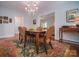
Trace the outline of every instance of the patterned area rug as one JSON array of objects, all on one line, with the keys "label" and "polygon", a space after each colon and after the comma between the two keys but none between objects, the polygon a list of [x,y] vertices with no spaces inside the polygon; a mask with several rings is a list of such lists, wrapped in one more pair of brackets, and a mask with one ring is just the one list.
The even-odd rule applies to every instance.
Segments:
[{"label": "patterned area rug", "polygon": [[51,49],[49,45],[48,50],[48,54],[45,53],[44,46],[42,45],[41,47],[40,45],[39,54],[36,54],[35,46],[34,43],[29,43],[31,44],[26,45],[25,51],[24,52],[23,45],[24,44],[20,44],[18,40],[3,40],[1,41],[0,42],[0,56],[4,57],[8,56],[9,57],[24,57],[22,56],[29,57],[59,57],[70,56],[72,56],[68,54],[70,53],[66,53],[67,51],[68,49],[69,51],[70,45],[65,43],[60,43],[57,41],[52,41],[52,43],[53,49]]},{"label": "patterned area rug", "polygon": [[55,56],[53,57],[57,56],[61,56],[59,57],[64,56],[64,54],[67,48],[68,50],[69,46],[70,45],[60,43],[56,41],[52,41],[52,44],[53,48],[52,50],[50,46],[48,46],[48,54],[45,53],[45,50],[43,45],[42,43],[39,49],[39,54],[36,54],[35,44],[34,43],[30,43],[27,45],[26,46],[25,50],[24,52],[23,45],[24,44],[19,44],[19,42],[17,41],[15,41],[15,44],[17,48],[21,49],[21,53],[23,56],[27,56],[28,58],[28,56],[37,57],[35,56],[39,57],[37,56],[42,57],[50,57]]}]

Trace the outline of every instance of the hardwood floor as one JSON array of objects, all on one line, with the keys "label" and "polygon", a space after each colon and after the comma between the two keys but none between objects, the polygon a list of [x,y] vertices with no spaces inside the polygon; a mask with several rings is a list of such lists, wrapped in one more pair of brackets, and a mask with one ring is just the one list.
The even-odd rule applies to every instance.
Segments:
[{"label": "hardwood floor", "polygon": [[70,50],[76,50],[77,52],[77,57],[79,57],[79,45],[77,44],[67,42],[63,42],[69,44],[70,44]]},{"label": "hardwood floor", "polygon": [[75,49],[77,51],[77,55],[79,58],[79,45],[73,44],[71,44],[71,49]]}]

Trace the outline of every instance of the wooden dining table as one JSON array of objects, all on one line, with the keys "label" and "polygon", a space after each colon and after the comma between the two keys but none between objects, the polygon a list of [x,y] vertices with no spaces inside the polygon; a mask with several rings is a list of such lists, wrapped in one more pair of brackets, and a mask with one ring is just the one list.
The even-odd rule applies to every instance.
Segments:
[{"label": "wooden dining table", "polygon": [[[38,49],[39,51],[39,47],[40,41],[39,43],[40,38],[41,37],[39,37],[41,33],[44,33],[48,30],[34,30],[30,31],[32,30],[28,30],[24,33],[27,35],[27,32],[31,33],[31,32],[35,34],[35,41],[36,51],[37,55],[39,53]],[[25,38],[24,46],[25,48],[26,43],[26,39]]]}]

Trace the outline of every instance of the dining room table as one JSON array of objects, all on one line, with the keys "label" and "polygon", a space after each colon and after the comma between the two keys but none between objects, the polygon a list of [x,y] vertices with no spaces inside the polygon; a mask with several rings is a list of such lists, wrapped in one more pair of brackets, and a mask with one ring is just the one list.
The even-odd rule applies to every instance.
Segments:
[{"label": "dining room table", "polygon": [[[28,35],[27,32],[30,33],[34,33],[35,35],[35,42],[36,52],[38,55],[39,51],[39,45],[40,47],[39,43],[40,45],[39,39],[40,41],[40,34],[42,33],[46,33],[47,29],[43,29],[41,30],[29,30],[25,31],[25,34]],[[24,42],[24,49],[26,46],[26,41],[27,37]],[[25,35],[25,37],[26,37],[26,36]]]}]

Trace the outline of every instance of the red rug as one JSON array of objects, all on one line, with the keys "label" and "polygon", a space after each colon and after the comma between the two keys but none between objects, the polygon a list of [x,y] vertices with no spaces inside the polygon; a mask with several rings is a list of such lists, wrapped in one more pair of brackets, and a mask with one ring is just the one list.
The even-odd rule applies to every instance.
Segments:
[{"label": "red rug", "polygon": [[[53,49],[49,48],[48,50],[48,54],[46,54],[44,53],[46,52],[40,53],[37,55],[35,51],[33,55],[28,54],[30,55],[27,56],[26,54],[26,57],[39,57],[37,56],[42,57],[59,57],[70,56],[76,56],[76,54],[72,55],[70,55],[68,51],[66,50],[69,50],[70,46],[69,44],[64,43],[60,43],[57,41],[52,41],[52,43]],[[13,40],[9,39],[5,39],[7,40],[0,40],[0,56],[3,57],[23,57],[23,54],[21,53],[22,49],[21,48],[17,48],[16,45],[17,43],[13,42],[17,40],[15,40],[11,39]],[[33,49],[28,50],[31,51]]]}]

